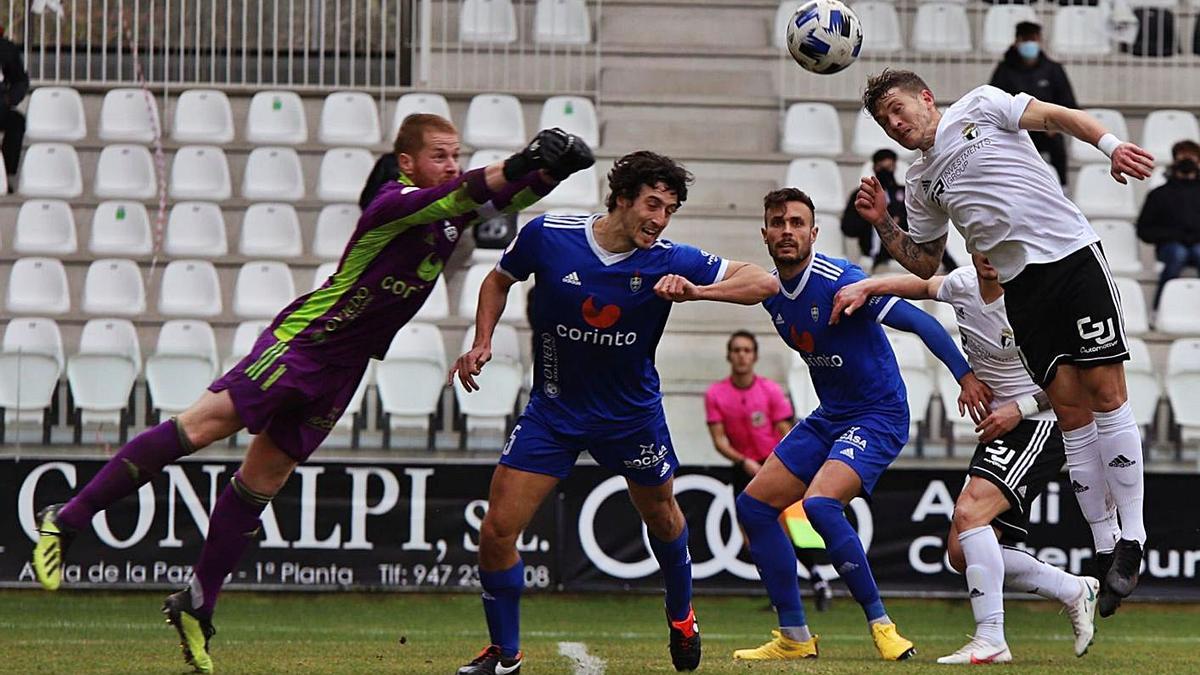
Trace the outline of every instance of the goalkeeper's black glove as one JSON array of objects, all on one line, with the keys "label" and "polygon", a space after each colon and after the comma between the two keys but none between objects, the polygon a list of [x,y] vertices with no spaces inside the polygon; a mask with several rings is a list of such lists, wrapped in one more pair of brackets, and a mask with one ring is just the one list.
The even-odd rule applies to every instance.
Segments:
[{"label": "goalkeeper's black glove", "polygon": [[552,163],[557,162],[568,145],[570,136],[559,128],[541,130],[524,149],[506,159],[503,166],[503,174],[506,180],[510,182],[514,181],[537,169],[545,169]]},{"label": "goalkeeper's black glove", "polygon": [[563,180],[572,174],[585,169],[593,165],[595,161],[592,151],[588,145],[579,137],[572,134],[568,136],[566,147],[555,161],[548,161],[546,168],[547,173],[558,180]]}]

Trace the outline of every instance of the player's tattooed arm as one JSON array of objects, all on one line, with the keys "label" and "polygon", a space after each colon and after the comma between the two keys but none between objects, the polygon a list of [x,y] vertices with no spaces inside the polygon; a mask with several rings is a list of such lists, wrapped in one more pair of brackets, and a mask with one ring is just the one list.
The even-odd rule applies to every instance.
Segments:
[{"label": "player's tattooed arm", "polygon": [[922,243],[915,242],[908,233],[902,230],[890,214],[885,214],[882,221],[873,224],[882,242],[894,259],[907,269],[923,279],[929,279],[936,273],[941,261],[947,239],[946,233],[937,239]]}]

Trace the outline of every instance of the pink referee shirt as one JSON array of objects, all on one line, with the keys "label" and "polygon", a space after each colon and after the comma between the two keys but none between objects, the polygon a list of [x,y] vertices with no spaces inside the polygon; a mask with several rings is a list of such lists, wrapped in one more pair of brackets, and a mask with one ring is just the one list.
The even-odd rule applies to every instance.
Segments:
[{"label": "pink referee shirt", "polygon": [[760,462],[767,458],[782,437],[776,433],[775,423],[793,418],[793,410],[791,404],[779,385],[770,379],[757,376],[747,390],[736,387],[729,378],[714,383],[705,394],[706,416],[708,423],[722,423],[726,434],[734,448],[748,458]]}]

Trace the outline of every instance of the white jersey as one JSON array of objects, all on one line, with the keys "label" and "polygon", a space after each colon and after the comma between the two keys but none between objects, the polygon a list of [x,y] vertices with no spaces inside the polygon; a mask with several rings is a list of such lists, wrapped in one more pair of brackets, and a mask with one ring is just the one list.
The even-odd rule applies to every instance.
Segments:
[{"label": "white jersey", "polygon": [[[972,264],[957,268],[943,278],[936,300],[952,305],[959,326],[961,343],[968,362],[978,378],[993,391],[992,410],[1008,403],[1041,391],[1033,381],[1022,363],[1012,330],[1007,319],[1003,294],[991,304],[985,303],[981,296],[977,274]],[[1029,418],[1037,420],[1055,419],[1053,411],[1043,411]]]},{"label": "white jersey", "polygon": [[1077,207],[1065,196],[1057,178],[1035,148],[1027,132],[1019,128],[1019,121],[1032,98],[1026,94],[1011,95],[987,84],[974,89],[949,108],[938,123],[934,145],[910,166],[906,180],[906,203],[910,236],[916,243],[926,243],[947,234],[947,218],[959,228],[970,251],[986,254],[1003,283],[1015,278],[1027,264],[1053,262],[1099,239]]}]

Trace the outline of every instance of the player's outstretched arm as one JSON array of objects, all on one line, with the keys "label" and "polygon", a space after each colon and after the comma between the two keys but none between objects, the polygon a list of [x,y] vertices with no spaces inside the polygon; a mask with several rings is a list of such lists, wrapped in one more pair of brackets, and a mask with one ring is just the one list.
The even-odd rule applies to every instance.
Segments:
[{"label": "player's outstretched arm", "polygon": [[924,279],[928,279],[934,275],[940,265],[947,238],[947,234],[928,242],[920,243],[915,242],[908,233],[902,230],[887,210],[887,199],[883,189],[876,177],[871,176],[862,179],[855,203],[855,207],[859,214],[874,227],[882,242],[894,259],[911,272]]},{"label": "player's outstretched arm", "polygon": [[515,280],[494,269],[484,280],[480,288],[477,308],[474,340],[470,351],[460,356],[451,367],[448,377],[448,383],[452,384],[456,373],[467,392],[477,391],[480,387],[473,377],[479,374],[483,367],[491,358],[491,344],[495,328],[506,305],[508,293]]},{"label": "player's outstretched arm", "polygon": [[945,276],[934,276],[927,280],[911,275],[897,275],[893,276],[866,278],[843,287],[835,295],[833,309],[829,321],[831,325],[838,324],[842,315],[850,316],[873,296],[884,295],[891,295],[913,300],[936,299],[943,280]]},{"label": "player's outstretched arm", "polygon": [[1029,103],[1019,121],[1020,128],[1028,130],[1065,133],[1095,146],[1111,159],[1111,176],[1123,185],[1127,183],[1126,176],[1142,180],[1150,176],[1154,166],[1154,158],[1150,153],[1135,144],[1122,141],[1108,131],[1099,120],[1084,111],[1067,108],[1034,99]]},{"label": "player's outstretched arm", "polygon": [[709,285],[696,285],[680,274],[668,274],[663,276],[655,286],[654,291],[661,298],[674,302],[682,302],[700,300],[708,300],[748,305],[758,304],[778,293],[779,289],[778,281],[775,276],[755,264],[728,260],[724,278]]}]

